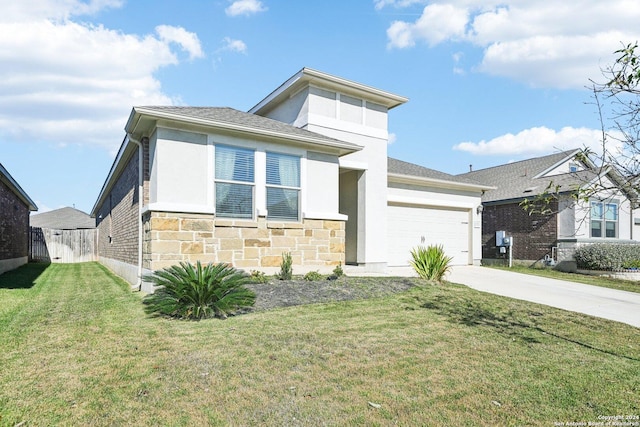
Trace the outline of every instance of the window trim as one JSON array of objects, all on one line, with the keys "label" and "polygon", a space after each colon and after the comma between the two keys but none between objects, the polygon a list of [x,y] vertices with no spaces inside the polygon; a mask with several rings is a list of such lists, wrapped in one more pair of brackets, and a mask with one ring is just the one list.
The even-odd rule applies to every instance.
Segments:
[{"label": "window trim", "polygon": [[[589,237],[597,239],[619,239],[620,207],[620,202],[616,199],[612,199],[610,200],[591,200],[589,206]],[[607,220],[607,213],[611,205],[615,206],[615,220]],[[600,236],[593,236],[593,222],[600,222]],[[612,223],[615,225],[614,236],[607,236],[607,223]],[[594,205],[599,205],[602,213],[600,218],[594,218]]]},{"label": "window trim", "polygon": [[[265,150],[265,169],[265,179],[264,183],[265,189],[265,199],[266,219],[269,221],[296,222],[301,222],[302,218],[302,156],[300,155],[270,150]],[[297,170],[298,174],[297,178],[298,186],[294,186],[277,184],[270,184],[268,178],[268,159],[270,155],[283,156],[297,159]],[[297,191],[297,203],[296,218],[276,218],[270,217],[269,210],[269,198],[268,196],[270,187],[271,188]]]},{"label": "window trim", "polygon": [[[223,144],[214,144],[214,156],[213,160],[214,170],[213,174],[214,180],[214,186],[213,191],[214,195],[213,200],[216,217],[227,219],[237,219],[253,221],[256,215],[256,189],[257,185],[256,178],[256,150],[247,147]],[[220,148],[234,150],[238,152],[250,152],[252,156],[252,181],[243,181],[230,179],[218,178],[216,177],[217,173],[216,160],[217,162],[218,151]],[[228,184],[244,186],[251,188],[251,205],[250,216],[237,216],[236,214],[226,213],[221,213],[218,209],[218,199],[217,184]]]}]

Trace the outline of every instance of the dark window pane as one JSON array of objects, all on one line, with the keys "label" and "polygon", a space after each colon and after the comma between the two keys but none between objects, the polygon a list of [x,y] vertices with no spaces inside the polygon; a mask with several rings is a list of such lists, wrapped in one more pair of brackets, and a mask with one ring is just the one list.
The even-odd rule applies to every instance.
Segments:
[{"label": "dark window pane", "polygon": [[268,219],[275,219],[292,220],[297,221],[299,217],[299,190],[295,190],[278,188],[273,188],[267,187],[267,203]]},{"label": "dark window pane", "polygon": [[253,186],[240,184],[215,183],[216,199],[216,215],[222,217],[249,218],[253,218]]},{"label": "dark window pane", "polygon": [[615,238],[616,236],[616,222],[606,222],[606,227],[605,231],[607,239],[608,238]]}]

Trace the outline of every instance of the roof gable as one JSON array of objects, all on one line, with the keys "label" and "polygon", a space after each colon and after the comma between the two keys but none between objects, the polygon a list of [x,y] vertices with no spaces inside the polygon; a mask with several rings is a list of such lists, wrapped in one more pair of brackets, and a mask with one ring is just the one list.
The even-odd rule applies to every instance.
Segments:
[{"label": "roof gable", "polygon": [[550,181],[559,186],[561,191],[571,191],[592,180],[598,175],[589,164],[584,165],[585,169],[581,171],[572,173],[554,173],[560,171],[559,166],[566,165],[582,152],[581,150],[570,150],[545,156],[533,158],[461,174],[456,176],[474,179],[492,185],[498,188],[487,192],[483,196],[483,202],[488,202],[515,199],[520,199],[537,195],[543,193],[547,188]]},{"label": "roof gable", "polygon": [[34,227],[57,229],[61,230],[84,229],[91,229],[96,227],[95,220],[86,213],[71,207],[66,207],[30,216],[30,225]]},{"label": "roof gable", "polygon": [[307,86],[314,86],[335,91],[383,105],[387,108],[391,109],[408,101],[408,99],[404,97],[366,85],[328,74],[320,71],[305,67],[291,77],[257,104],[249,110],[250,113],[261,114],[278,104]]}]

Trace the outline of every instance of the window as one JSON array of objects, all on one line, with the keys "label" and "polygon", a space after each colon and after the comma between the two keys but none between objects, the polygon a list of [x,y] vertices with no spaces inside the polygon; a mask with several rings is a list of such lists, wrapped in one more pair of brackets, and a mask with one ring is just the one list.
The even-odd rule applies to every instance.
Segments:
[{"label": "window", "polygon": [[574,163],[570,163],[569,165],[569,169],[571,173],[573,173],[578,172],[579,168],[579,166],[578,165]]},{"label": "window", "polygon": [[222,217],[245,218],[253,218],[254,206],[254,154],[253,150],[224,146],[215,146],[215,193],[216,215]]},{"label": "window", "polygon": [[267,215],[267,219],[275,219],[297,221],[300,215],[300,158],[296,156],[266,152],[266,183]]},{"label": "window", "polygon": [[618,202],[599,202],[591,201],[591,237],[617,238],[618,206]]}]

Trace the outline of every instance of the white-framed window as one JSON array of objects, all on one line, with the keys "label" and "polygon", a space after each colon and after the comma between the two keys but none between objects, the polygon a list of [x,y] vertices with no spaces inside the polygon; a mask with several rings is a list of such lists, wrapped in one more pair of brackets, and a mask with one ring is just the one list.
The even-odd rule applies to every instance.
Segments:
[{"label": "white-framed window", "polygon": [[292,155],[270,152],[266,152],[266,197],[267,219],[272,219],[290,221],[299,221],[300,217],[300,169],[301,157]]},{"label": "white-framed window", "polygon": [[590,223],[591,237],[598,238],[618,238],[618,227],[619,207],[617,201],[610,201],[606,202],[598,201],[591,201],[591,214]]},{"label": "white-framed window", "polygon": [[254,214],[255,196],[255,152],[249,149],[220,145],[216,145],[215,150],[215,199],[216,215],[220,217],[226,217],[248,219],[252,219]]}]

